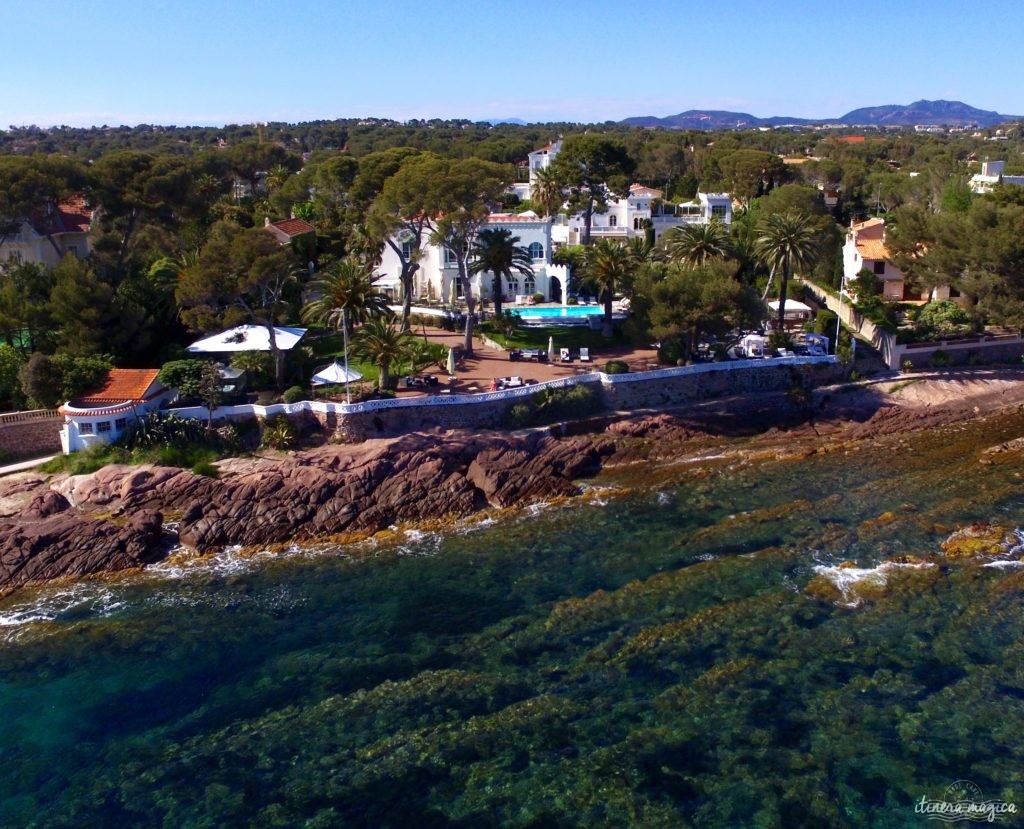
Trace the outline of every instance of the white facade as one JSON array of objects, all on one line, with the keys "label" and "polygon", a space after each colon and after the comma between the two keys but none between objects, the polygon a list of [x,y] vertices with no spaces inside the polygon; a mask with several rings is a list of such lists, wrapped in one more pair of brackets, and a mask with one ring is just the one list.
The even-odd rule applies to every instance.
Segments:
[{"label": "white facade", "polygon": [[64,424],[60,431],[62,450],[64,454],[82,450],[96,443],[109,443],[118,439],[136,419],[173,402],[178,397],[176,389],[169,389],[158,385],[145,399],[127,401],[112,406],[96,407],[66,403],[59,408],[64,417]]},{"label": "white facade", "polygon": [[[593,215],[591,227],[591,241],[606,238],[623,240],[645,235],[648,224],[653,227],[656,242],[670,229],[693,224],[708,224],[713,220],[721,221],[727,228],[732,223],[732,199],[727,193],[698,193],[698,200],[677,205],[662,203],[662,191],[636,184],[630,187],[629,197],[612,200],[606,213]],[[586,224],[581,213],[568,218],[564,232],[555,232],[555,242],[562,244],[582,244]]]},{"label": "white facade", "polygon": [[560,151],[562,146],[562,139],[558,139],[544,147],[529,153],[528,157],[529,173],[529,184],[532,186],[536,179],[537,171],[543,169],[548,169]]},{"label": "white facade", "polygon": [[990,193],[997,184],[1009,184],[1024,186],[1024,176],[1006,175],[1003,172],[1005,168],[1005,161],[999,160],[997,161],[986,161],[982,163],[981,173],[973,176],[969,182],[970,189],[977,194]]},{"label": "white facade", "polygon": [[[534,273],[532,277],[518,277],[511,282],[503,280],[503,298],[509,301],[542,293],[546,301],[560,299],[565,285],[565,269],[552,265],[552,219],[539,217],[531,211],[521,214],[491,214],[487,224],[487,229],[507,229],[520,240],[516,243],[530,252]],[[442,302],[451,304],[465,296],[465,286],[458,284],[458,268],[455,256],[444,247],[427,243],[420,250],[417,262],[419,266],[414,276],[413,297],[417,299]],[[390,246],[385,246],[381,262],[377,269],[379,284],[390,297],[397,300],[400,295],[399,276],[401,272],[401,260]],[[485,299],[491,299],[492,276],[488,273],[471,276],[471,288],[475,297],[481,297],[481,282],[484,287]]]},{"label": "white facade", "polygon": [[888,249],[885,243],[884,219],[877,218],[853,224],[847,234],[843,249],[844,280],[849,283],[865,268],[873,272],[882,284],[882,294],[885,299],[898,301],[904,299],[904,275],[889,259]]}]

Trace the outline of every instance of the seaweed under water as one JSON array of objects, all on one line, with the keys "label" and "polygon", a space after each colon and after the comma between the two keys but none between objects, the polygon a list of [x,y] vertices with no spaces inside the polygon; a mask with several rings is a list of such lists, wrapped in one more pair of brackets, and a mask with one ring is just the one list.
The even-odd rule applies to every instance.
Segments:
[{"label": "seaweed under water", "polygon": [[245,559],[229,554],[192,568],[158,568],[143,577],[20,592],[0,603],[0,825],[17,827],[428,826],[908,826],[925,820],[914,805],[968,779],[989,799],[1024,803],[1024,568],[1019,547],[983,542],[954,557],[941,547],[955,527],[982,521],[1012,531],[1024,525],[1020,453],[982,454],[985,448],[1024,433],[1024,417],[1008,416],[919,435],[867,441],[808,456],[628,470],[604,478],[614,492],[445,533],[413,533],[364,544],[356,556],[344,548]]}]

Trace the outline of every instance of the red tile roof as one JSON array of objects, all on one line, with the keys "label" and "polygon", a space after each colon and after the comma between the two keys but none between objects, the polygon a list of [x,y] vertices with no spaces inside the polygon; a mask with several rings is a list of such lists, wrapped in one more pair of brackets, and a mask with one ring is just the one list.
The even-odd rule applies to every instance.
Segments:
[{"label": "red tile roof", "polygon": [[64,233],[88,233],[91,227],[92,211],[87,206],[83,195],[76,195],[66,198],[44,214],[38,213],[32,214],[31,223],[38,233],[54,235]]},{"label": "red tile roof", "polygon": [[72,402],[78,406],[102,406],[129,401],[140,402],[153,395],[151,388],[157,380],[159,369],[111,369],[101,385],[77,398]]},{"label": "red tile roof", "polygon": [[307,222],[299,218],[292,218],[276,222],[269,224],[289,237],[293,237],[315,232],[315,228]]},{"label": "red tile roof", "polygon": [[66,232],[90,232],[93,211],[86,205],[85,199],[82,195],[75,195],[64,200],[58,206],[58,214]]},{"label": "red tile roof", "polygon": [[528,216],[516,214],[504,213],[496,213],[488,215],[487,220],[488,224],[526,223],[541,223],[547,220],[538,216]]},{"label": "red tile roof", "polygon": [[663,194],[662,191],[639,184],[632,184],[629,189],[631,195],[652,198],[661,198]]}]

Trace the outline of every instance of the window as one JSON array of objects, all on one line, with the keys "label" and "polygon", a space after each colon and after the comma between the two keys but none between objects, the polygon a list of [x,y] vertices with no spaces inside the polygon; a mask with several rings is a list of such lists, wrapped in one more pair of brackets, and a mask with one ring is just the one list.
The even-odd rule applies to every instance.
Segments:
[{"label": "window", "polygon": [[526,277],[524,280],[524,293],[527,295],[532,295],[536,293],[536,286],[535,281],[533,277]]},{"label": "window", "polygon": [[93,423],[80,423],[79,426],[79,433],[83,435],[93,435]]},{"label": "window", "polygon": [[446,267],[451,266],[455,266],[458,264],[456,255],[449,247],[444,247],[444,264]]},{"label": "window", "polygon": [[517,278],[512,278],[508,280],[509,293],[512,295],[516,295],[519,294],[519,284]]},{"label": "window", "polygon": [[125,429],[127,424],[126,418],[120,418],[115,420],[114,424],[114,428],[119,431]]},{"label": "window", "polygon": [[883,275],[885,272],[885,261],[883,260],[873,262],[873,270],[874,274],[879,275]]},{"label": "window", "polygon": [[633,230],[643,230],[645,226],[645,222],[646,220],[642,217],[634,217],[633,226]]},{"label": "window", "polygon": [[608,226],[611,227],[617,227],[617,216],[613,214],[609,215]]},{"label": "window", "polygon": [[98,433],[109,433],[111,430],[111,421],[101,421],[96,424]]},{"label": "window", "polygon": [[711,208],[711,214],[712,218],[717,218],[723,220],[726,218],[727,212],[727,207],[724,205],[713,205]]},{"label": "window", "polygon": [[411,242],[402,242],[402,256],[403,260],[408,261],[411,259],[413,251],[413,246]]},{"label": "window", "polygon": [[544,259],[544,249],[542,244],[538,242],[535,242],[529,245],[529,253],[532,260],[539,261]]}]

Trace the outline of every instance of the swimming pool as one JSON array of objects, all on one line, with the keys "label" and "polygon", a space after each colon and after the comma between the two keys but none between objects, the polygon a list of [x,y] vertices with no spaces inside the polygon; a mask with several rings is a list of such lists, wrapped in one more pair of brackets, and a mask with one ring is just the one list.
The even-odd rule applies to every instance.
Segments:
[{"label": "swimming pool", "polygon": [[[584,322],[586,317],[604,315],[604,308],[600,305],[577,305],[573,306],[543,306],[511,307],[506,309],[524,319],[539,318],[549,322],[560,319],[576,319]],[[612,316],[617,319],[624,319],[625,312],[615,311]]]}]

